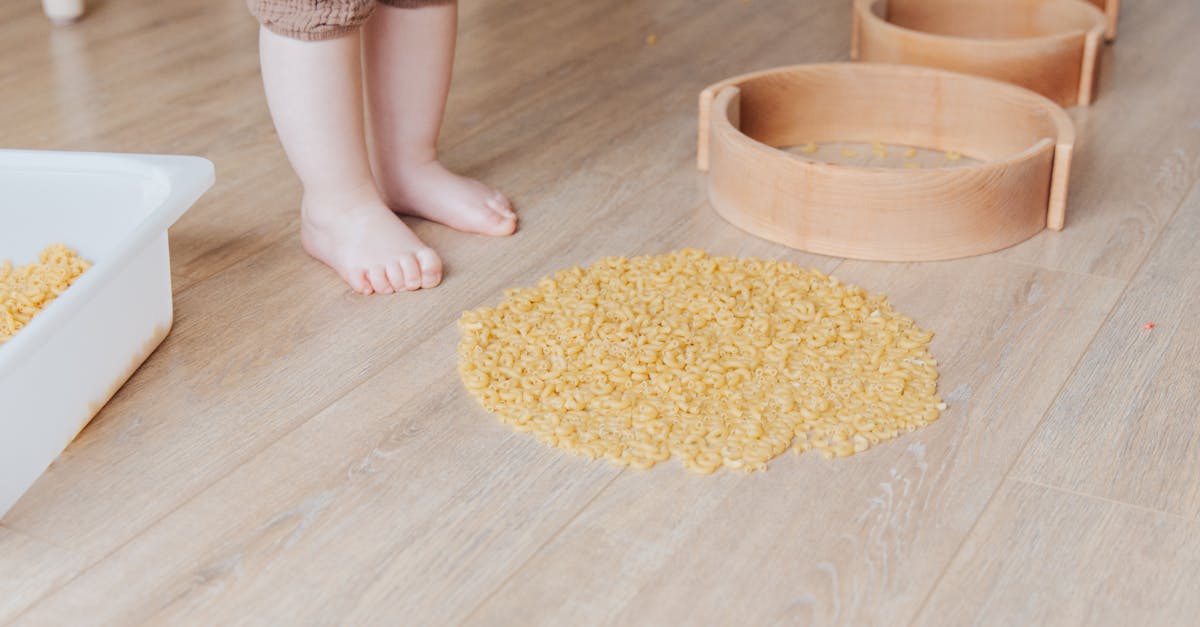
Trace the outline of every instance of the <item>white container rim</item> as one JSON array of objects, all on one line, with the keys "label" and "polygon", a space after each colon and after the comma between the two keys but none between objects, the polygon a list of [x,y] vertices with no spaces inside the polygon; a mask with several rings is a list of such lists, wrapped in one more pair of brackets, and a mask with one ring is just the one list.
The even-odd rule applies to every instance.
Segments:
[{"label": "white container rim", "polygon": [[0,149],[0,167],[13,171],[56,172],[67,170],[73,173],[98,174],[117,174],[140,177],[154,186],[152,208],[142,221],[105,257],[92,260],[93,266],[8,341],[0,345],[0,376],[10,367],[17,367],[37,346],[38,336],[57,325],[65,324],[85,306],[123,266],[150,241],[166,232],[215,181],[214,165],[205,158],[191,156],[16,150]]}]

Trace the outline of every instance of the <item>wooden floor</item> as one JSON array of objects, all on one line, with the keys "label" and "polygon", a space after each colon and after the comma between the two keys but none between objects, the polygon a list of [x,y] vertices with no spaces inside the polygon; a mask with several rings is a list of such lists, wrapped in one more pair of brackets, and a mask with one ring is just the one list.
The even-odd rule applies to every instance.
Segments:
[{"label": "wooden floor", "polygon": [[[1104,53],[1099,99],[1091,109],[1071,111],[1080,133],[1066,229],[987,257],[932,264],[865,263],[807,255],[749,238],[720,221],[707,204],[693,163],[696,93],[713,80],[760,67],[848,58],[849,0],[463,0],[460,53],[442,149],[449,164],[508,190],[523,218],[515,237],[489,240],[422,223],[415,227],[447,259],[449,275],[437,290],[405,296],[359,298],[300,250],[297,231],[299,189],[267,117],[258,73],[255,24],[240,0],[97,0],[84,23],[51,29],[33,0],[0,2],[0,142],[8,147],[200,154],[216,162],[218,185],[171,230],[177,322],[166,342],[0,524],[0,622],[27,625],[227,624],[722,625],[1194,624],[1200,605],[1200,246],[1200,3],[1187,0],[1125,2],[1120,39]],[[662,252],[686,245],[720,253],[792,259],[890,296],[897,308],[933,330],[949,412],[927,428],[843,461],[787,454],[762,473],[696,477],[671,464],[643,473],[560,454],[498,424],[465,395],[455,375],[456,318],[462,310],[497,301],[504,289],[604,255]]]}]

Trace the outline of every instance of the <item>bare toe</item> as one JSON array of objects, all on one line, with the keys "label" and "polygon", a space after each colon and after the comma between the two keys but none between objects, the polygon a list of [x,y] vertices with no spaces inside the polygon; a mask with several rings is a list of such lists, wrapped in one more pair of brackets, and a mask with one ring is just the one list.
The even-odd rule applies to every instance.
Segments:
[{"label": "bare toe", "polygon": [[407,254],[398,259],[405,276],[405,289],[412,291],[417,290],[421,288],[421,272],[415,255]]},{"label": "bare toe", "polygon": [[489,235],[508,235],[516,230],[516,216],[509,201],[503,194],[476,180],[450,172],[437,161],[402,167],[392,172],[383,185],[390,205],[395,211],[417,216],[449,226],[458,230]]},{"label": "bare toe", "polygon": [[486,202],[486,204],[489,208],[507,218],[511,218],[515,217],[511,204],[508,200],[502,193],[497,191],[490,196]]},{"label": "bare toe", "polygon": [[386,265],[386,274],[389,282],[393,289],[398,292],[405,289],[405,283],[404,274],[400,264],[397,260]]},{"label": "bare toe", "polygon": [[370,282],[366,270],[352,271],[350,280],[348,281],[357,292],[364,295],[368,295],[374,292]]},{"label": "bare toe", "polygon": [[480,210],[469,216],[470,224],[465,230],[490,235],[507,235],[512,233],[515,228],[515,221],[512,217],[490,208],[490,205],[486,205],[487,209]]},{"label": "bare toe", "polygon": [[355,272],[344,273],[339,271],[339,275],[345,283],[349,285],[356,293],[363,294],[367,289],[365,278],[361,273],[353,273]]},{"label": "bare toe", "polygon": [[498,235],[509,235],[515,232],[517,225],[515,215],[511,215],[507,217],[501,217],[496,226],[494,233]]},{"label": "bare toe", "polygon": [[424,249],[417,252],[417,257],[421,270],[421,286],[426,289],[434,287],[441,283],[442,275],[442,263],[440,258],[434,250],[430,249]]},{"label": "bare toe", "polygon": [[335,270],[356,291],[362,294],[390,294],[400,290],[419,290],[426,281],[417,259],[417,253],[436,256],[389,208],[377,199],[359,204],[324,204],[302,204],[302,241],[306,251]]},{"label": "bare toe", "polygon": [[368,269],[367,275],[375,293],[382,294],[392,294],[394,291],[386,275],[385,268],[381,264]]}]

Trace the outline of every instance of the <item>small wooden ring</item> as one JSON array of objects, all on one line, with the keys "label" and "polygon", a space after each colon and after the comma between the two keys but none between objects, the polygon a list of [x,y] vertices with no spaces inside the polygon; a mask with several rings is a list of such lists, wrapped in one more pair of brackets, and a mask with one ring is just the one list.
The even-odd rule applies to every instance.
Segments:
[{"label": "small wooden ring", "polygon": [[[710,86],[701,93],[698,167],[708,172],[709,201],[722,217],[751,234],[796,248],[827,255],[871,260],[914,261],[947,259],[987,253],[1019,243],[1046,228],[1062,229],[1074,130],[1067,114],[1050,100],[1028,90],[994,80],[922,67],[855,63],[832,63],[785,67],[739,76]],[[781,149],[813,142],[878,142],[959,152],[983,162],[978,164],[915,170],[837,165],[809,160]]]},{"label": "small wooden ring", "polygon": [[861,61],[918,65],[979,75],[1006,81],[1039,92],[1063,106],[1086,105],[1093,101],[1101,45],[1106,32],[1116,26],[1101,10],[1086,0],[1004,0],[1000,2],[973,3],[956,0],[854,0],[851,58]]},{"label": "small wooden ring", "polygon": [[1106,21],[1106,26],[1105,39],[1110,42],[1115,40],[1116,36],[1120,9],[1120,0],[1091,0],[1089,1],[1105,13]]}]

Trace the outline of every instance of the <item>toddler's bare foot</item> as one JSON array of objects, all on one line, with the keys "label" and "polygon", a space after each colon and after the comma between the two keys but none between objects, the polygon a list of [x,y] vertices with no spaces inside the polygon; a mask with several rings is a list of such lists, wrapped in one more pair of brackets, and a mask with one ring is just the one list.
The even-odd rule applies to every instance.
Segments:
[{"label": "toddler's bare foot", "polygon": [[442,279],[442,262],[436,252],[424,244],[372,191],[347,194],[339,198],[313,198],[306,194],[302,204],[302,242],[306,251],[335,270],[353,289],[363,294],[388,294],[398,291],[435,287]]},{"label": "toddler's bare foot", "polygon": [[515,231],[517,219],[509,201],[503,194],[478,181],[450,172],[439,162],[434,160],[421,164],[392,169],[385,178],[387,183],[382,186],[390,206],[399,213],[416,216],[443,224],[461,231],[493,235],[509,235]]}]

